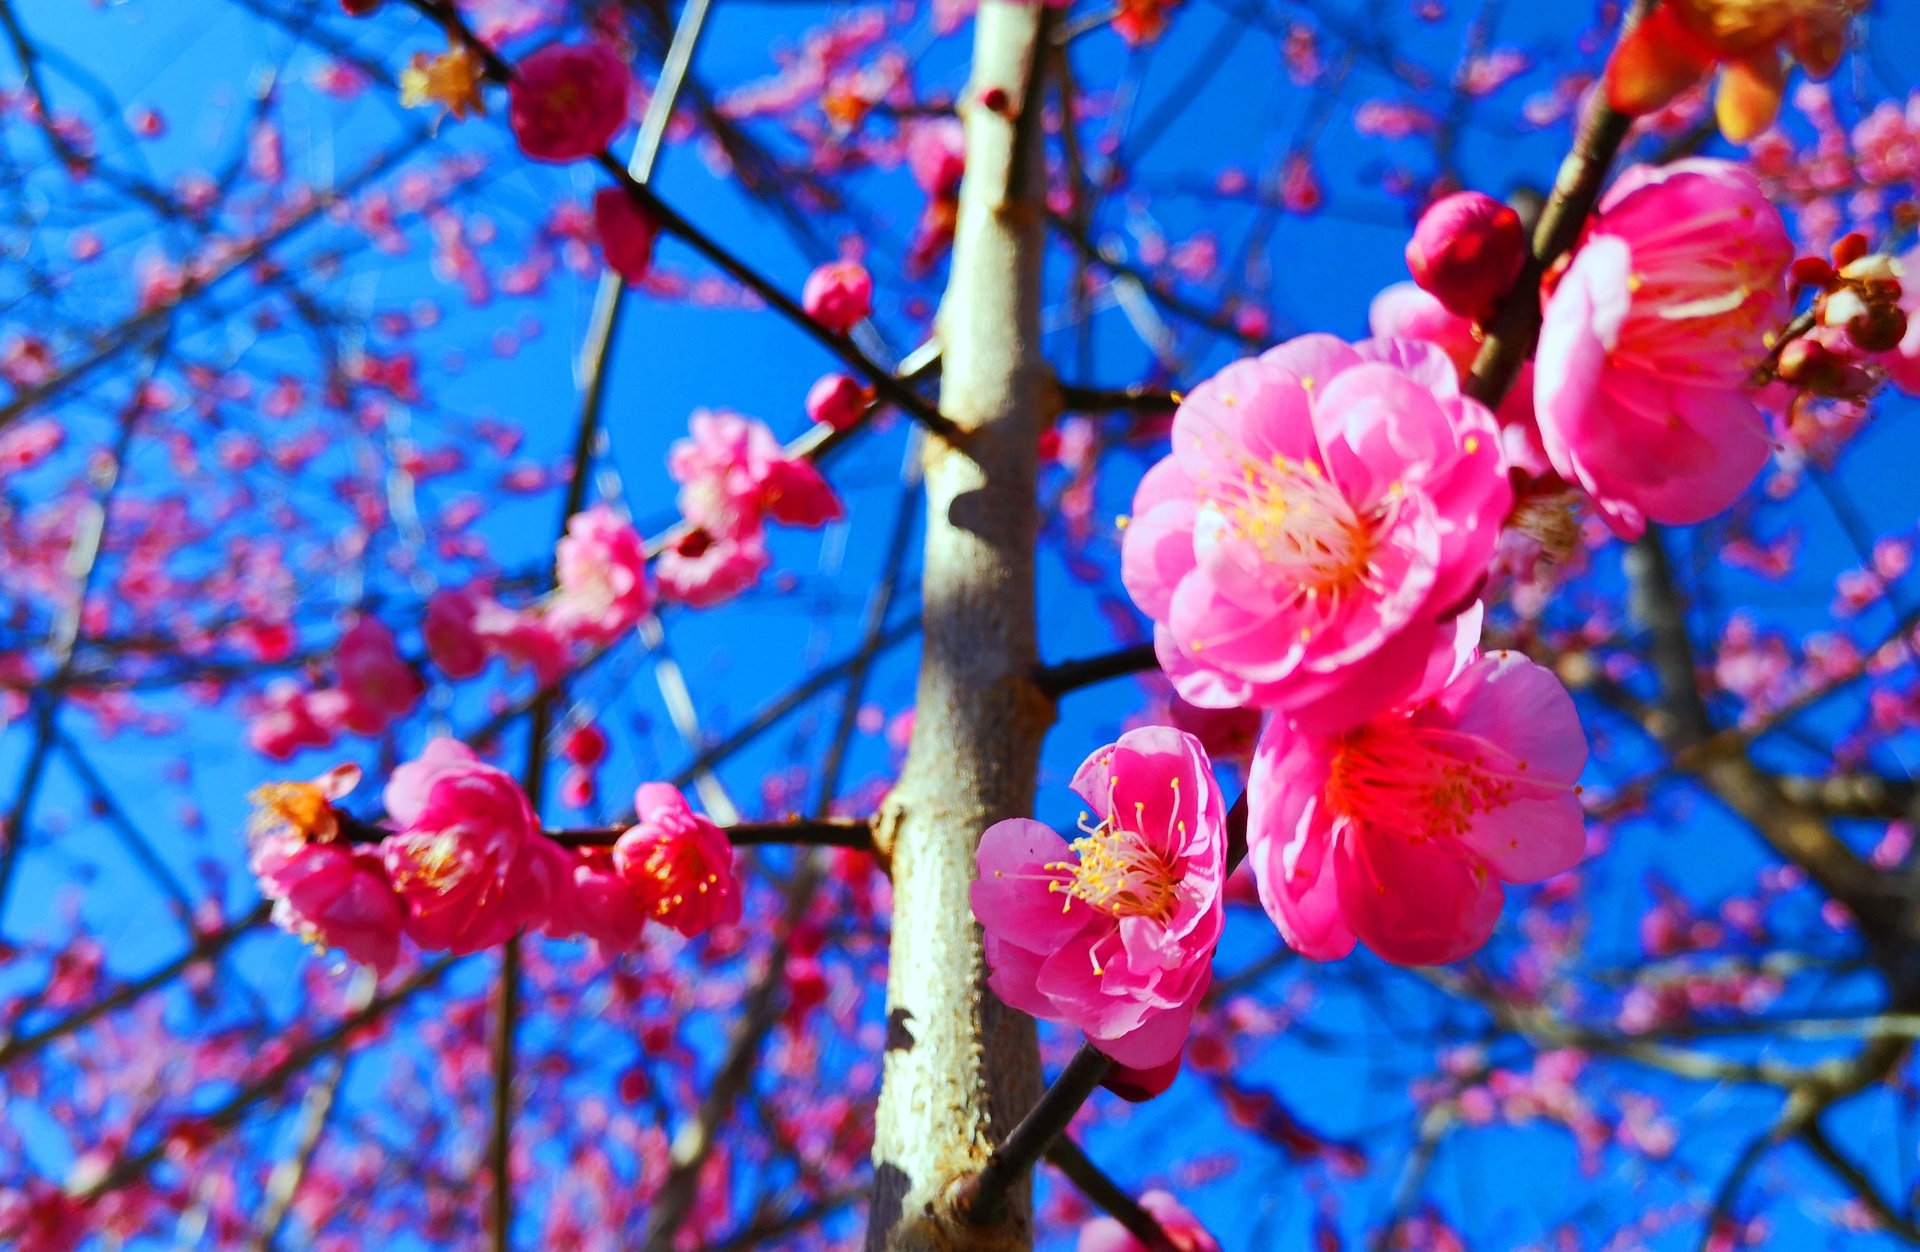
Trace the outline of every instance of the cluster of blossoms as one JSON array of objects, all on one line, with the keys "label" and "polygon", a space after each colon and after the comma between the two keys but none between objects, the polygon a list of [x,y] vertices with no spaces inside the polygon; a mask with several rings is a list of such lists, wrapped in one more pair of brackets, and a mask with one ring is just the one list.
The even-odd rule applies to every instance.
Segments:
[{"label": "cluster of blossoms", "polygon": [[[1294,950],[1326,961],[1362,944],[1393,963],[1430,966],[1463,959],[1489,940],[1509,884],[1541,883],[1576,866],[1587,846],[1577,783],[1589,752],[1573,700],[1552,672],[1513,652],[1480,653],[1483,594],[1517,501],[1578,491],[1622,538],[1638,538],[1650,523],[1693,524],[1726,509],[1758,476],[1772,445],[1755,385],[1790,311],[1790,237],[1751,171],[1728,161],[1698,159],[1627,170],[1605,195],[1576,248],[1545,274],[1538,350],[1497,415],[1463,391],[1482,334],[1525,264],[1526,240],[1513,212],[1468,192],[1434,204],[1407,250],[1417,286],[1385,294],[1373,312],[1378,337],[1355,344],[1311,334],[1229,366],[1185,397],[1172,423],[1172,453],[1144,475],[1124,536],[1121,575],[1135,603],[1153,619],[1160,665],[1186,705],[1265,714],[1250,770],[1246,843],[1260,902]],[[1099,820],[1071,845],[1037,822],[1001,822],[982,837],[974,896],[996,992],[1015,1007],[1078,1026],[1148,1094],[1172,1081],[1219,935],[1227,833],[1205,750],[1187,733],[1153,727],[1094,753],[1074,781]],[[1816,321],[1863,351],[1891,352],[1906,332],[1896,269],[1850,242],[1821,273],[1797,266],[1798,284],[1819,290]]]},{"label": "cluster of blossoms", "polygon": [[[652,610],[653,592],[647,576],[644,543],[632,526],[606,505],[599,505],[574,515],[556,549],[556,591],[539,604],[516,609],[497,602],[485,581],[437,592],[429,601],[421,629],[428,657],[444,675],[457,681],[478,675],[496,655],[515,668],[529,667],[543,687],[561,676],[579,648],[608,645],[635,627]],[[400,656],[393,632],[373,617],[361,617],[342,635],[335,654],[336,685],[312,690],[286,679],[268,688],[264,708],[249,726],[249,741],[255,749],[274,759],[286,760],[303,748],[328,748],[340,732],[375,736],[412,711],[427,687],[418,667]]]},{"label": "cluster of blossoms", "polygon": [[690,936],[740,920],[742,901],[728,838],[713,822],[693,812],[677,789],[661,784],[644,784],[635,795],[636,822],[609,847],[566,848],[543,832],[526,794],[510,776],[453,739],[435,739],[418,758],[395,769],[383,792],[387,821],[376,827],[354,821],[334,805],[360,781],[357,766],[341,766],[312,781],[272,784],[255,791],[250,862],[279,925],[322,948],[334,948],[384,974],[397,962],[403,933],[422,949],[470,954],[536,928],[555,938],[584,937],[614,952],[638,947],[649,921]]}]

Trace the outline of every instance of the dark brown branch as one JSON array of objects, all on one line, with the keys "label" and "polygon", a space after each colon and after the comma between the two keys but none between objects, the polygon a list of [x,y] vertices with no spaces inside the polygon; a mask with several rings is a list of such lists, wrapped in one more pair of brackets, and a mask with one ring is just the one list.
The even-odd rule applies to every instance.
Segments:
[{"label": "dark brown branch", "polygon": [[1051,698],[1115,678],[1157,669],[1158,663],[1153,644],[1135,645],[1102,655],[1042,667],[1035,676],[1036,685]]},{"label": "dark brown branch", "polygon": [[1114,1061],[1092,1045],[1084,1043],[1032,1110],[1011,1130],[980,1171],[959,1181],[952,1197],[953,1210],[963,1223],[975,1226],[992,1226],[1006,1218],[1009,1195],[1030,1172],[1111,1070]]},{"label": "dark brown branch", "polygon": [[[1631,120],[1608,107],[1604,90],[1592,93],[1570,154],[1562,164],[1550,196],[1533,233],[1531,255],[1491,325],[1463,390],[1490,408],[1497,408],[1537,341],[1542,318],[1539,290],[1542,277],[1577,241],[1598,198],[1612,164],[1631,127]],[[1651,0],[1637,0],[1623,23],[1623,35],[1652,8]]]},{"label": "dark brown branch", "polygon": [[1125,412],[1139,414],[1171,413],[1178,407],[1179,398],[1170,391],[1141,387],[1118,389],[1102,389],[1060,384],[1060,398],[1063,411],[1083,413]]},{"label": "dark brown branch", "polygon": [[1063,1173],[1090,1202],[1120,1222],[1123,1227],[1150,1252],[1181,1252],[1155,1217],[1094,1164],[1070,1137],[1062,1133],[1047,1149],[1046,1159]]},{"label": "dark brown branch", "polygon": [[[870,850],[872,845],[872,822],[866,818],[787,818],[769,821],[737,823],[723,828],[735,847],[775,846],[834,847]],[[610,847],[631,827],[628,826],[565,829],[544,831],[546,837],[567,848]],[[347,842],[357,844],[375,844],[393,834],[392,830],[340,812],[339,819],[341,832]]]},{"label": "dark brown branch", "polygon": [[1920,1225],[1898,1213],[1861,1168],[1848,1158],[1829,1140],[1817,1119],[1803,1129],[1801,1137],[1816,1157],[1841,1181],[1848,1187],[1869,1211],[1882,1229],[1909,1243],[1920,1244]]}]

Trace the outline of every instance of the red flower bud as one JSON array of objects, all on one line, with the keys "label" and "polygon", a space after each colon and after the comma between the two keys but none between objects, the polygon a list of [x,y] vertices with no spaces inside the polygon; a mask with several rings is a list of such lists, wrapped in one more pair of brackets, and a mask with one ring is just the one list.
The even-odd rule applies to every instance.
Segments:
[{"label": "red flower bud", "polygon": [[1852,232],[1838,240],[1831,248],[1831,255],[1835,266],[1840,269],[1866,255],[1869,250],[1869,242],[1864,234]]},{"label": "red flower bud", "polygon": [[602,188],[594,198],[594,219],[606,264],[630,285],[640,285],[650,271],[653,251],[659,228],[653,217],[637,204],[624,188]]},{"label": "red flower bud", "polygon": [[1406,249],[1406,261],[1417,284],[1457,315],[1481,321],[1490,316],[1519,275],[1527,256],[1527,244],[1518,215],[1512,209],[1480,192],[1459,192],[1437,201],[1424,212]]},{"label": "red flower bud", "polygon": [[1867,310],[1847,322],[1847,334],[1852,343],[1863,352],[1872,353],[1891,351],[1900,344],[1906,332],[1907,316],[1895,305],[1888,303],[1876,303],[1868,306]]},{"label": "red flower bud", "polygon": [[1835,268],[1825,259],[1813,256],[1797,258],[1790,268],[1791,284],[1798,287],[1807,287],[1824,290],[1835,281]]}]

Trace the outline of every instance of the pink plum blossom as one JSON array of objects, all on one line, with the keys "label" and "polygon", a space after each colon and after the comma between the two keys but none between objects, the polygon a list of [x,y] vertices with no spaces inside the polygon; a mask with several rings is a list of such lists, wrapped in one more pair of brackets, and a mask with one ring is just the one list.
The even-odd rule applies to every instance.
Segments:
[{"label": "pink plum blossom", "polygon": [[654,568],[662,593],[670,599],[698,608],[711,607],[734,597],[754,585],[771,563],[762,534],[756,531],[740,538],[716,537],[704,529],[696,529],[663,551]]},{"label": "pink plum blossom", "polygon": [[1083,1030],[1094,1045],[1125,1067],[1150,1071],[1178,1057],[1189,1032],[1193,1014],[1211,981],[1211,959],[1224,923],[1221,896],[1227,840],[1224,806],[1205,753],[1195,737],[1167,727],[1142,727],[1088,756],[1071,784],[1099,819],[1070,844],[1044,824],[1024,818],[1001,821],[984,832],[977,853],[979,875],[971,889],[972,910],[984,928],[991,987],[1005,1003],[1038,1017],[1065,1021]]},{"label": "pink plum blossom", "polygon": [[539,833],[530,804],[518,784],[503,771],[480,761],[471,749],[453,739],[433,739],[419,758],[395,768],[383,794],[388,814],[401,828],[380,845],[387,870],[407,908],[406,931],[422,948],[467,953],[498,945],[524,927],[544,920],[552,904],[557,867],[543,847],[561,851]]},{"label": "pink plum blossom", "polygon": [[1386,713],[1336,736],[1319,736],[1273,722],[1256,753],[1249,789],[1249,852],[1263,904],[1292,948],[1317,960],[1346,956],[1358,939],[1389,962],[1434,966],[1458,960],[1484,945],[1501,911],[1504,882],[1538,882],[1574,867],[1584,853],[1583,813],[1574,788],[1588,753],[1573,701],[1553,674],[1516,653],[1498,652],[1471,661],[1430,702]]},{"label": "pink plum blossom", "polygon": [[538,160],[563,163],[587,159],[603,151],[627,121],[631,88],[630,72],[620,55],[606,44],[595,42],[580,46],[550,45],[524,58],[510,87],[509,124],[524,153]]},{"label": "pink plum blossom", "polygon": [[758,529],[764,517],[794,526],[818,526],[844,515],[839,499],[809,460],[789,457],[765,424],[731,412],[698,410],[691,416],[688,436],[676,441],[669,452],[668,473],[682,485],[679,500],[684,518],[718,538],[742,538]]},{"label": "pink plum blossom", "polygon": [[341,721],[349,730],[362,735],[379,735],[393,721],[410,713],[426,690],[424,680],[399,656],[393,633],[375,617],[363,616],[344,632],[336,649],[335,666],[341,691],[346,699]]},{"label": "pink plum blossom", "polygon": [[437,590],[428,600],[422,630],[429,656],[438,668],[450,678],[463,679],[478,675],[485,667],[489,657],[487,645],[475,628],[475,620],[488,597],[474,588]]},{"label": "pink plum blossom", "polygon": [[724,831],[703,815],[694,813],[678,789],[663,783],[646,783],[637,790],[635,800],[637,823],[620,837],[613,850],[613,862],[627,882],[642,899],[653,919],[691,938],[713,927],[738,923],[742,908],[741,890],[734,871],[732,846]]},{"label": "pink plum blossom", "polygon": [[1454,368],[1439,348],[1410,340],[1368,340],[1352,347],[1327,335],[1307,335],[1226,369],[1191,392],[1174,417],[1173,454],[1149,470],[1138,489],[1123,544],[1122,577],[1136,604],[1155,620],[1160,661],[1182,697],[1202,707],[1272,707],[1321,732],[1342,729],[1409,698],[1452,669],[1459,615],[1475,600],[1512,501],[1493,415],[1460,393]]},{"label": "pink plum blossom", "polygon": [[1771,452],[1766,423],[1746,383],[1789,308],[1784,277],[1794,251],[1780,216],[1750,172],[1728,161],[1700,158],[1627,170],[1605,196],[1585,240],[1547,301],[1536,361],[1536,407],[1546,451],[1558,473],[1587,490],[1616,534],[1634,539],[1648,523],[1691,524],[1713,516],[1732,504],[1763,468]]},{"label": "pink plum blossom", "polygon": [[853,260],[841,260],[821,265],[811,273],[803,288],[802,303],[805,312],[832,333],[845,335],[872,313],[873,282],[864,266]]},{"label": "pink plum blossom", "polygon": [[[1464,386],[1480,348],[1480,340],[1470,319],[1451,312],[1435,297],[1409,281],[1385,287],[1371,302],[1368,327],[1375,338],[1414,339],[1434,344],[1447,354]],[[1507,466],[1536,479],[1553,471],[1542,444],[1534,410],[1532,361],[1523,362],[1495,415],[1501,425],[1501,450]]]},{"label": "pink plum blossom", "polygon": [[351,958],[385,975],[397,961],[403,914],[376,849],[352,846],[339,839],[339,824],[331,803],[351,791],[361,776],[357,765],[339,766],[311,782],[270,784],[252,793],[255,813],[249,829],[250,865],[265,896],[274,903],[272,918],[280,927],[320,948],[338,948]]},{"label": "pink plum blossom", "polygon": [[652,595],[646,577],[644,543],[632,525],[603,503],[573,516],[556,548],[557,593],[546,609],[546,622],[561,636],[597,644],[610,642],[634,627],[651,608]]},{"label": "pink plum blossom", "polygon": [[537,684],[543,687],[553,684],[567,669],[571,655],[566,640],[540,613],[505,606],[487,597],[478,604],[470,627],[489,652],[504,657],[511,669],[531,668]]},{"label": "pink plum blossom", "polygon": [[34,418],[10,426],[0,433],[0,478],[30,468],[60,449],[65,439],[65,428],[51,418]]},{"label": "pink plum blossom", "polygon": [[[1193,1214],[1170,1193],[1160,1190],[1149,1190],[1139,1197],[1140,1206],[1154,1217],[1178,1252],[1220,1252],[1220,1245]],[[1115,1218],[1102,1216],[1082,1225],[1078,1238],[1077,1252],[1150,1252],[1147,1248]]]},{"label": "pink plum blossom", "polygon": [[297,680],[277,679],[268,685],[261,710],[248,722],[247,739],[250,746],[271,759],[285,762],[303,748],[324,748],[335,742],[337,719],[325,716],[317,709],[312,693],[303,690]]},{"label": "pink plum blossom", "polygon": [[1915,248],[1904,254],[1897,263],[1902,287],[1899,306],[1907,318],[1905,334],[1893,350],[1879,355],[1876,360],[1893,386],[1909,396],[1920,396],[1920,248]]},{"label": "pink plum blossom", "polygon": [[638,949],[653,903],[636,892],[615,864],[611,850],[604,848],[580,848],[569,851],[572,888],[570,909],[553,914],[546,932],[557,937],[581,936],[592,941],[606,952],[626,952]]}]

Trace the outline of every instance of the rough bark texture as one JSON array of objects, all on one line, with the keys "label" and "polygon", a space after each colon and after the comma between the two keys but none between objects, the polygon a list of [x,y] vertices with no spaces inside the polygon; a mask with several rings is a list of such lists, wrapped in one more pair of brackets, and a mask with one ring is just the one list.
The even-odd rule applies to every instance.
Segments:
[{"label": "rough bark texture", "polygon": [[868,1238],[872,1250],[1022,1249],[1031,1245],[1030,1203],[1023,1187],[1003,1225],[982,1231],[949,1221],[942,1203],[952,1182],[980,1167],[996,1142],[1039,1097],[1040,1073],[1033,1022],[987,992],[980,934],[967,904],[976,844],[987,824],[1030,812],[1040,744],[1053,708],[1035,684],[1034,559],[1037,437],[1050,384],[1038,347],[1043,217],[1036,49],[1046,14],[1041,7],[992,2],[979,8],[972,81],[963,99],[967,159],[949,287],[938,321],[943,354],[942,412],[965,433],[956,445],[930,436],[926,452],[927,533],[923,571],[924,644],[914,736],[903,774],[878,823],[876,842],[894,877],[894,921],[888,987],[890,1031],[875,1144],[876,1174]]}]

